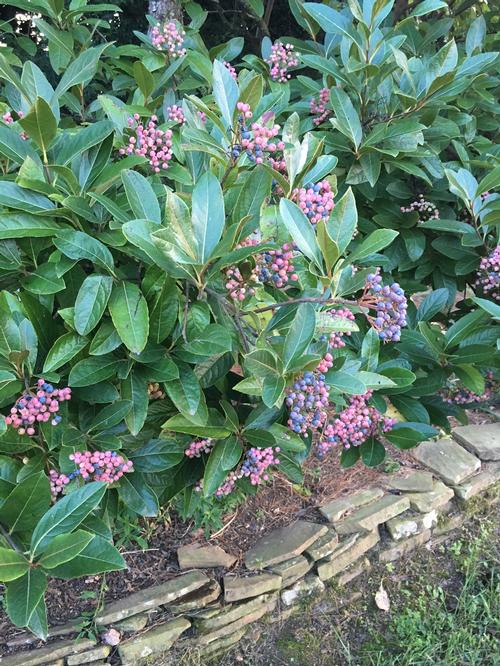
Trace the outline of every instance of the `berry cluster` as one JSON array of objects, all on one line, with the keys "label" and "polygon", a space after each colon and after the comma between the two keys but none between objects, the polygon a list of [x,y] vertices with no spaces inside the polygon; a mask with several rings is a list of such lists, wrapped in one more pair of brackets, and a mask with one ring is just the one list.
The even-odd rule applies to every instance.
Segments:
[{"label": "berry cluster", "polygon": [[158,119],[156,115],[152,116],[150,121],[145,125],[141,123],[139,114],[134,114],[133,118],[128,118],[128,125],[135,133],[135,135],[130,136],[127,148],[120,148],[119,155],[132,154],[148,158],[150,166],[155,173],[159,173],[161,169],[166,170],[169,166],[169,162],[172,158],[172,131],[157,129],[157,123]]},{"label": "berry cluster", "polygon": [[325,423],[327,416],[326,409],[329,403],[329,392],[330,388],[325,382],[325,375],[318,371],[306,371],[295,382],[292,387],[287,388],[286,404],[290,411],[287,423],[291,430],[297,433],[305,435],[308,430],[317,430]]},{"label": "berry cluster", "polygon": [[341,446],[347,450],[352,446],[359,446],[369,438],[378,434],[387,432],[397,423],[395,419],[385,417],[375,408],[367,404],[373,392],[369,390],[366,394],[352,397],[347,407],[329,424],[325,428],[316,446],[316,456],[321,460],[334,446]]},{"label": "berry cluster", "polygon": [[330,184],[326,179],[316,184],[307,184],[304,188],[296,189],[292,192],[292,197],[297,203],[312,224],[316,224],[322,219],[327,220],[334,206],[334,197]]},{"label": "berry cluster", "polygon": [[228,70],[234,80],[237,80],[237,74],[236,70],[232,64],[226,61],[223,61],[223,64]]},{"label": "berry cluster", "polygon": [[407,301],[403,290],[397,282],[389,286],[384,286],[378,268],[375,273],[368,275],[364,291],[359,303],[362,306],[376,310],[376,317],[367,316],[370,323],[379,333],[379,338],[385,342],[394,341],[399,341],[402,327],[406,326]]},{"label": "berry cluster", "polygon": [[209,454],[214,445],[214,441],[210,439],[193,440],[185,450],[185,455],[190,458],[199,458],[203,454]]},{"label": "berry cluster", "polygon": [[126,473],[133,471],[133,465],[132,461],[126,460],[120,455],[114,451],[96,452],[85,451],[83,452],[76,452],[70,455],[69,459],[73,461],[78,468],[74,471],[67,475],[57,473],[54,469],[49,472],[52,494],[55,496],[60,493],[66,485],[79,476],[85,481],[93,480],[111,484],[118,480]]},{"label": "berry cluster", "polygon": [[35,435],[36,431],[34,426],[38,423],[48,422],[51,418],[51,423],[54,427],[61,421],[62,417],[58,414],[60,403],[71,399],[71,390],[69,387],[57,389],[43,379],[39,379],[36,386],[35,393],[28,389],[19,398],[13,407],[11,408],[10,413],[5,419],[7,425],[10,425],[17,430],[20,435],[25,435],[31,436]]},{"label": "berry cluster", "polygon": [[436,205],[432,202],[425,199],[423,194],[419,194],[417,199],[411,203],[407,207],[401,206],[400,209],[402,213],[411,213],[417,211],[419,218],[419,224],[429,220],[435,220],[440,219],[439,211]]},{"label": "berry cluster", "polygon": [[284,44],[277,41],[272,45],[270,55],[265,61],[270,67],[271,80],[284,83],[291,78],[291,74],[287,70],[298,65],[299,63],[299,54],[294,52],[294,46],[288,43]]},{"label": "berry cluster", "polygon": [[[346,344],[342,337],[351,335],[351,331],[333,331],[330,335],[328,342],[328,346],[329,350],[343,348]],[[354,314],[346,308],[333,309],[328,310],[328,314],[334,318],[342,318],[351,321],[355,320]]]},{"label": "berry cluster", "polygon": [[184,124],[185,120],[184,113],[182,107],[175,104],[174,105],[167,107],[167,112],[169,120],[177,123]]},{"label": "berry cluster", "polygon": [[[16,122],[12,115],[11,111],[8,111],[2,115],[2,119],[5,124],[10,125]],[[28,136],[25,131],[20,131],[19,136],[24,140],[28,140]],[[17,114],[19,118],[23,118],[24,116],[24,112],[22,111],[18,111]]]},{"label": "berry cluster", "polygon": [[[236,266],[232,266],[225,270],[227,281],[225,286],[228,291],[231,298],[236,301],[243,301],[248,296],[253,296],[255,293],[255,289],[249,285],[242,275],[240,269]],[[248,280],[255,280],[255,276],[252,274]]]},{"label": "berry cluster", "polygon": [[[237,107],[239,112],[238,119],[238,142],[233,145],[231,153],[233,158],[237,159],[244,150],[250,160],[258,164],[263,163],[265,156],[271,161],[271,154],[275,154],[278,151],[283,151],[285,146],[283,142],[274,140],[280,130],[280,125],[267,125],[268,119],[273,117],[272,113],[268,118],[263,118],[263,123],[255,122],[248,126],[247,121],[251,119],[253,115],[249,104],[238,102]],[[273,168],[275,163],[281,165],[281,159],[272,161]]]},{"label": "berry cluster", "polygon": [[182,56],[186,54],[186,48],[184,48],[185,31],[181,28],[179,28],[175,22],[170,21],[163,24],[163,27],[159,24],[153,27],[151,35],[153,46],[158,49],[167,53],[169,57],[174,59]]},{"label": "berry cluster", "polygon": [[162,401],[165,397],[165,392],[160,388],[160,384],[156,382],[150,382],[147,389],[148,391],[148,399],[151,401],[160,399]]},{"label": "berry cluster", "polygon": [[274,455],[280,451],[279,447],[274,448],[270,447],[263,449],[252,447],[245,454],[242,464],[234,470],[230,472],[224,481],[215,492],[215,497],[219,499],[230,494],[234,489],[238,480],[244,477],[248,477],[252,485],[260,485],[264,482],[270,479],[268,471],[271,466],[278,465],[280,461]]},{"label": "berry cluster", "polygon": [[490,255],[481,259],[480,266],[477,275],[477,279],[473,285],[477,287],[480,287],[483,293],[496,300],[500,300],[500,245],[497,245]]},{"label": "berry cluster", "polygon": [[205,124],[207,121],[207,117],[205,113],[203,111],[199,110],[198,109],[197,114],[203,124]]},{"label": "berry cluster", "polygon": [[478,394],[452,380],[446,388],[439,393],[445,403],[461,405],[487,402],[498,393],[498,383],[494,379],[493,372],[487,372],[485,378],[485,389],[482,394]]},{"label": "berry cluster", "polygon": [[319,93],[319,96],[317,100],[313,97],[310,102],[310,113],[316,117],[313,120],[314,125],[318,126],[321,124],[332,114],[332,110],[328,109],[327,106],[330,100],[330,92],[328,88],[322,88]]}]

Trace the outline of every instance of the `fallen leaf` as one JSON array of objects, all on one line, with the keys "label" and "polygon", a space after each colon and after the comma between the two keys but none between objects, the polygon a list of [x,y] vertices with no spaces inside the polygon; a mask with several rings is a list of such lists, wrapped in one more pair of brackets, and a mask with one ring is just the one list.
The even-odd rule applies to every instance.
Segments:
[{"label": "fallen leaf", "polygon": [[382,610],[386,612],[390,611],[390,601],[387,593],[383,586],[383,582],[381,582],[378,590],[375,596],[375,602],[377,607]]}]

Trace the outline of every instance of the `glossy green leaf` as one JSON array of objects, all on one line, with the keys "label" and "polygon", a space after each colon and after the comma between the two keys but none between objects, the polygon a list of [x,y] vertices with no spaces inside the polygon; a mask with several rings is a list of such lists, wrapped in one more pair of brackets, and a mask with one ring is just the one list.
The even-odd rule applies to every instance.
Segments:
[{"label": "glossy green leaf", "polygon": [[[322,257],[320,249],[317,243],[315,233],[311,224],[300,208],[294,203],[287,199],[281,199],[279,208],[282,219],[290,235],[294,240],[298,248],[306,257],[315,262],[318,267],[322,268]],[[330,234],[335,241],[334,235]]]},{"label": "glossy green leaf", "polygon": [[208,171],[203,174],[194,187],[192,198],[192,225],[197,251],[197,257],[200,264],[208,261],[221,237],[225,222],[225,212],[221,186],[218,179]]},{"label": "glossy green leaf", "polygon": [[48,103],[39,96],[28,114],[19,120],[19,123],[28,135],[36,144],[40,149],[46,158],[47,152],[57,133],[57,121]]},{"label": "glossy green leaf", "polygon": [[24,532],[33,529],[49,507],[51,499],[50,486],[47,475],[42,471],[21,480],[14,488],[0,506],[0,522],[8,529],[9,533]]},{"label": "glossy green leaf", "polygon": [[0,547],[0,581],[4,583],[14,580],[24,575],[29,570],[29,562],[22,554],[10,548],[6,548]]},{"label": "glossy green leaf", "polygon": [[70,579],[85,576],[89,576],[111,571],[119,571],[127,568],[126,562],[117,549],[109,541],[98,535],[94,535],[92,539],[79,554],[72,559],[51,569],[50,572],[51,576],[64,579]]},{"label": "glossy green leaf", "polygon": [[331,121],[332,125],[350,139],[354,145],[355,149],[357,150],[362,140],[363,133],[361,123],[357,112],[348,95],[343,89],[335,87],[330,90],[330,101],[335,113],[335,117]]},{"label": "glossy green leaf", "polygon": [[83,336],[88,335],[100,321],[108,303],[113,285],[112,277],[101,275],[90,275],[84,281],[78,292],[75,303],[74,321],[75,327],[78,333]]},{"label": "glossy green leaf", "polygon": [[360,449],[361,458],[367,467],[374,467],[382,463],[385,457],[385,449],[382,443],[373,437],[372,437],[361,444]]},{"label": "glossy green leaf", "polygon": [[103,408],[93,419],[88,429],[88,432],[95,431],[103,431],[119,424],[131,410],[132,404],[130,400],[119,400]]},{"label": "glossy green leaf", "polygon": [[335,206],[331,213],[327,226],[328,234],[335,242],[341,254],[346,250],[353,237],[357,227],[358,217],[357,213],[356,202],[351,188],[348,189]]},{"label": "glossy green leaf", "polygon": [[141,219],[149,220],[158,224],[161,224],[161,214],[159,204],[153,189],[148,180],[136,171],[129,170],[125,170],[121,172],[121,177],[129,204],[135,217]]},{"label": "glossy green leaf", "polygon": [[133,282],[121,282],[114,285],[109,302],[109,310],[116,329],[122,341],[131,352],[139,354],[146,347],[149,331],[149,315],[146,301],[139,288]]},{"label": "glossy green leaf", "polygon": [[59,231],[54,241],[55,246],[65,255],[71,259],[77,260],[86,259],[114,274],[114,262],[112,254],[109,250],[103,243],[83,232],[70,230]]},{"label": "glossy green leaf", "polygon": [[13,624],[19,627],[23,627],[27,626],[31,619],[39,602],[42,598],[47,588],[47,577],[40,569],[34,568],[30,568],[23,576],[9,583],[7,587],[5,598],[6,608],[9,618]]},{"label": "glossy green leaf", "polygon": [[45,373],[56,370],[68,362],[88,345],[88,340],[80,335],[70,332],[58,338],[47,354],[43,367]]},{"label": "glossy green leaf", "polygon": [[91,386],[110,378],[114,375],[120,364],[118,360],[111,356],[101,356],[83,359],[75,364],[70,372],[68,383],[73,387],[82,387]]},{"label": "glossy green leaf", "polygon": [[285,338],[283,352],[283,361],[285,368],[289,367],[292,362],[299,358],[304,354],[312,340],[316,326],[316,313],[313,305],[309,303],[301,303],[298,308],[295,316]]},{"label": "glossy green leaf", "polygon": [[55,537],[50,543],[39,560],[37,564],[45,569],[52,569],[71,560],[79,554],[89,543],[94,537],[94,535],[83,530],[78,530],[69,534],[61,534]]}]

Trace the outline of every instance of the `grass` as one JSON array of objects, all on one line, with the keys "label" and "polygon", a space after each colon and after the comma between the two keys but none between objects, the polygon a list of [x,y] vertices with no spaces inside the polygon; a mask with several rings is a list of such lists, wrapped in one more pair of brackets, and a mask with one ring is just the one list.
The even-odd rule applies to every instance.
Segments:
[{"label": "grass", "polygon": [[[211,663],[226,666],[240,663],[249,666],[500,666],[500,582],[498,551],[498,517],[495,512],[495,505],[482,500],[468,506],[469,515],[463,528],[444,543],[434,545],[431,549],[421,548],[406,559],[386,565],[377,564],[369,572],[349,583],[347,591],[330,587],[323,597],[304,603],[290,619],[281,624],[267,625],[262,629],[259,641],[244,639],[237,649]],[[379,610],[372,601],[382,579],[392,604],[389,614]],[[348,603],[354,592],[359,597],[355,602]]]}]

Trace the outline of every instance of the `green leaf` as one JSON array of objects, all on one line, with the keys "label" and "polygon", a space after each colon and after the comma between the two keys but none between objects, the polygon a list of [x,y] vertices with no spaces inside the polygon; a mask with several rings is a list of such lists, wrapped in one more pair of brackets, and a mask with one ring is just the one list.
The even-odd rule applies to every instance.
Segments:
[{"label": "green leaf", "polygon": [[179,294],[174,280],[168,277],[163,284],[160,292],[157,296],[151,308],[149,337],[152,342],[159,344],[163,342],[170,334],[177,320],[179,312]]},{"label": "green leaf", "polygon": [[47,151],[54,139],[57,133],[57,121],[48,103],[42,97],[37,97],[36,101],[28,114],[18,121],[19,123],[31,139],[35,142],[42,152],[47,162]]},{"label": "green leaf", "polygon": [[373,437],[372,437],[367,440],[359,447],[362,460],[369,467],[374,467],[382,463],[385,457],[385,449],[382,443]]},{"label": "green leaf", "polygon": [[419,224],[419,229],[430,229],[436,231],[443,231],[460,234],[473,232],[475,230],[469,224],[455,220],[449,220],[441,219],[439,220],[428,220]]},{"label": "green leaf", "polygon": [[93,418],[87,432],[108,430],[110,428],[119,424],[131,410],[132,404],[130,400],[119,400],[105,407]]},{"label": "green leaf", "polygon": [[90,82],[95,75],[98,66],[99,60],[103,52],[109,45],[107,42],[99,46],[86,49],[67,67],[54,93],[54,98],[58,99],[65,92],[75,85],[85,85]]},{"label": "green leaf", "polygon": [[476,49],[482,50],[487,30],[486,23],[484,16],[480,15],[471,23],[466,35],[465,47],[466,53],[470,57]]},{"label": "green leaf", "polygon": [[484,177],[479,183],[478,188],[476,194],[477,196],[484,193],[488,191],[492,191],[497,190],[500,186],[500,166],[497,166],[488,173]]},{"label": "green leaf", "polygon": [[78,292],[75,303],[74,322],[76,330],[79,334],[84,336],[91,332],[100,321],[108,303],[113,285],[112,277],[100,275],[91,275],[86,278],[82,284]]},{"label": "green leaf", "polygon": [[349,244],[352,239],[357,227],[358,217],[357,213],[356,202],[351,188],[350,187],[336,204],[330,215],[327,225],[328,234],[337,244],[340,254],[344,253]]},{"label": "green leaf", "polygon": [[136,171],[128,170],[121,171],[121,177],[129,204],[135,217],[141,219],[149,220],[157,224],[161,224],[161,213],[159,203],[152,187],[147,179]]},{"label": "green leaf", "polygon": [[146,482],[143,474],[138,471],[133,473],[128,473],[121,478],[118,493],[122,501],[129,509],[142,516],[151,517],[156,516],[159,510],[158,499],[156,495],[150,486]]},{"label": "green leaf", "polygon": [[122,341],[131,352],[138,354],[142,352],[147,343],[149,331],[149,315],[146,301],[139,288],[134,283],[122,281],[113,287],[109,303],[109,310],[116,329]]},{"label": "green leaf", "polygon": [[449,298],[449,292],[447,288],[442,288],[433,291],[425,297],[425,298],[419,306],[417,312],[417,321],[429,321],[439,312],[444,308],[445,308]]},{"label": "green leaf", "polygon": [[46,474],[42,471],[25,478],[17,484],[0,506],[0,523],[7,527],[10,533],[25,532],[33,528],[48,508],[51,500],[50,485]]},{"label": "green leaf", "polygon": [[442,0],[423,0],[423,2],[419,2],[413,11],[409,15],[410,18],[422,16],[429,13],[442,9],[447,8],[447,3]]},{"label": "green leaf", "polygon": [[2,124],[0,127],[0,155],[20,165],[21,165],[28,156],[36,162],[39,162],[39,158],[36,152],[29,142],[23,140],[15,130],[6,125]]},{"label": "green leaf", "polygon": [[232,432],[222,425],[215,425],[209,424],[201,425],[194,423],[181,414],[177,414],[164,423],[162,428],[169,431],[193,435],[206,438],[221,439],[229,436]]},{"label": "green leaf", "polygon": [[264,378],[271,375],[276,375],[278,371],[278,361],[275,355],[271,351],[264,349],[256,349],[245,356],[244,364],[247,371],[256,377],[260,377]]},{"label": "green leaf", "polygon": [[369,372],[373,372],[377,369],[380,347],[380,340],[377,331],[371,327],[367,332],[363,340],[361,350],[361,356],[365,363],[365,367]]},{"label": "green leaf", "polygon": [[415,374],[406,368],[396,366],[390,367],[379,369],[379,373],[384,376],[392,380],[399,388],[409,386],[414,382],[416,378]]},{"label": "green leaf", "polygon": [[352,22],[347,16],[328,6],[320,3],[311,3],[307,2],[302,4],[303,9],[312,17],[325,32],[348,37],[351,40],[359,41],[358,37],[352,29]]},{"label": "green leaf", "polygon": [[71,387],[83,387],[92,385],[110,378],[115,374],[121,363],[112,356],[98,356],[84,359],[75,364],[70,373],[68,382]]},{"label": "green leaf", "polygon": [[77,260],[86,259],[114,274],[114,262],[112,254],[106,246],[98,240],[85,233],[68,229],[58,232],[54,242],[57,248],[65,255],[71,259]]},{"label": "green leaf", "polygon": [[353,395],[363,395],[366,391],[366,385],[357,377],[353,376],[353,375],[343,371],[334,371],[330,370],[326,376],[326,380],[329,385],[337,391]]},{"label": "green leaf", "polygon": [[277,375],[269,375],[264,378],[262,390],[262,399],[265,405],[272,407],[280,403],[284,394],[285,384],[284,378]]},{"label": "green leaf", "polygon": [[340,464],[342,468],[347,468],[351,467],[356,464],[360,457],[360,452],[359,447],[352,446],[348,449],[343,449],[341,455],[340,460]]},{"label": "green leaf", "polygon": [[19,186],[18,184],[5,180],[0,182],[0,205],[23,211],[29,213],[41,213],[55,209],[55,204],[46,197],[30,190]]},{"label": "green leaf", "polygon": [[406,449],[411,448],[420,442],[435,436],[438,434],[437,429],[422,423],[404,422],[406,423],[396,423],[393,427],[385,436],[391,443],[401,449]]},{"label": "green leaf", "polygon": [[[320,249],[318,245],[313,227],[300,208],[290,200],[282,198],[280,202],[279,211],[287,230],[299,249],[306,257],[315,262],[318,267],[322,268],[322,257]],[[331,234],[333,240],[337,239]]]},{"label": "green leaf", "polygon": [[192,223],[194,238],[197,248],[197,258],[200,263],[206,263],[211,256],[221,237],[225,223],[224,201],[220,184],[216,176],[207,170],[197,182],[194,188],[192,196]]},{"label": "green leaf", "polygon": [[313,305],[309,303],[304,303],[299,305],[293,321],[287,333],[284,344],[283,355],[283,362],[286,369],[297,359],[303,355],[312,340],[316,326],[316,313]]},{"label": "green leaf", "polygon": [[204,357],[213,355],[219,353],[224,353],[231,350],[232,344],[231,336],[228,330],[220,324],[209,324],[203,331],[196,335],[194,339],[183,346],[185,350],[192,354]]},{"label": "green leaf", "polygon": [[[159,228],[157,224],[148,220],[137,219],[127,222],[121,226],[121,230],[123,234],[129,242],[139,248],[150,258],[151,262],[160,268],[171,277],[180,278],[186,278],[190,279],[192,277],[188,269],[179,264],[176,265],[177,257],[174,252],[171,259],[169,252],[164,251],[166,246],[170,250],[173,232],[163,227]],[[166,234],[168,238],[163,238],[161,234]],[[157,238],[156,233],[160,234]],[[195,263],[194,260],[189,263]]]},{"label": "green leaf", "polygon": [[[59,165],[67,165],[77,156],[81,155],[95,146],[102,143],[113,131],[113,124],[108,120],[103,120],[89,124],[70,133],[66,130],[51,150],[51,154],[55,163]],[[94,192],[90,194],[94,197]],[[95,195],[97,200],[99,195]]]},{"label": "green leaf", "polygon": [[29,562],[22,554],[12,549],[0,547],[0,581],[7,582],[17,579],[26,573],[29,568]]},{"label": "green leaf", "polygon": [[317,237],[317,241],[322,253],[326,268],[330,275],[331,271],[340,254],[339,249],[336,243],[329,235],[326,224],[324,220],[320,220],[316,226]]},{"label": "green leaf", "polygon": [[34,530],[31,540],[31,552],[35,556],[45,551],[53,538],[59,535],[70,532],[79,526],[82,521],[98,506],[106,491],[106,484],[98,482],[91,482],[86,485],[65,496],[47,511]]},{"label": "green leaf", "polygon": [[396,383],[392,380],[385,376],[374,372],[365,371],[361,371],[357,373],[357,377],[364,383],[367,389],[376,389],[396,387]]},{"label": "green leaf", "polygon": [[483,310],[496,319],[500,319],[500,306],[492,301],[478,297],[474,296],[470,298]]},{"label": "green leaf", "polygon": [[68,362],[89,344],[87,339],[75,333],[71,332],[58,338],[48,353],[45,360],[43,368],[43,373],[53,372]]},{"label": "green leaf", "polygon": [[447,331],[445,335],[446,343],[446,349],[455,346],[476,330],[480,322],[484,321],[487,317],[486,313],[480,309],[469,313],[457,320]]},{"label": "green leaf", "polygon": [[64,290],[66,286],[63,278],[57,275],[56,265],[52,263],[47,263],[41,265],[32,273],[26,277],[21,279],[22,286],[29,292],[39,295],[50,295]]},{"label": "green leaf", "polygon": [[362,142],[363,133],[361,123],[358,114],[346,92],[340,88],[335,87],[330,89],[330,101],[335,113],[335,118],[330,120],[331,124],[343,134],[352,140],[356,151]]},{"label": "green leaf", "polygon": [[139,449],[135,451],[131,455],[135,470],[147,473],[154,473],[161,472],[176,466],[184,459],[184,454],[185,446],[173,440],[165,439],[152,439]]},{"label": "green leaf", "polygon": [[398,232],[390,229],[378,229],[367,236],[357,248],[349,256],[349,264],[366,258],[377,252],[391,244],[394,239],[398,236]]},{"label": "green leaf", "polygon": [[61,226],[47,218],[24,214],[3,214],[0,216],[0,240],[15,238],[31,238],[52,237]]},{"label": "green leaf", "polygon": [[209,456],[205,469],[203,480],[203,491],[205,497],[212,496],[224,480],[228,472],[237,464],[241,457],[243,450],[241,445],[234,436],[227,439],[216,443]]},{"label": "green leaf", "polygon": [[199,409],[202,398],[202,393],[199,381],[191,367],[186,364],[179,365],[179,378],[165,383],[165,389],[169,397],[182,414],[192,417],[196,415]]},{"label": "green leaf", "polygon": [[50,572],[51,576],[64,579],[70,579],[78,577],[94,575],[110,571],[116,571],[126,569],[127,565],[125,561],[116,548],[104,538],[98,535],[93,535],[92,539],[78,555],[72,559],[51,569]]},{"label": "green leaf", "polygon": [[149,399],[147,383],[142,374],[136,370],[132,370],[126,379],[121,382],[121,394],[123,398],[131,402],[131,409],[125,417],[125,422],[131,434],[135,436],[140,432],[146,420],[149,404]]},{"label": "green leaf", "polygon": [[154,89],[155,84],[153,75],[150,72],[143,64],[143,63],[138,60],[133,63],[133,72],[134,78],[145,99],[145,100],[150,96]]},{"label": "green leaf", "polygon": [[47,587],[47,577],[40,569],[30,568],[23,576],[9,583],[5,597],[6,609],[9,617],[13,624],[19,627],[24,627],[28,625],[34,613],[37,606],[43,597]]},{"label": "green leaf", "polygon": [[61,534],[55,537],[50,543],[39,560],[37,564],[45,569],[52,569],[71,560],[80,553],[89,543],[94,537],[94,535],[83,530],[78,530],[69,534]]},{"label": "green leaf", "polygon": [[218,60],[214,60],[213,65],[213,96],[225,123],[226,128],[231,128],[234,113],[239,96],[239,90],[238,85],[225,65]]},{"label": "green leaf", "polygon": [[465,364],[460,365],[453,365],[452,368],[454,373],[462,383],[464,385],[474,393],[478,395],[483,395],[485,388],[485,380],[481,372],[471,365]]}]

